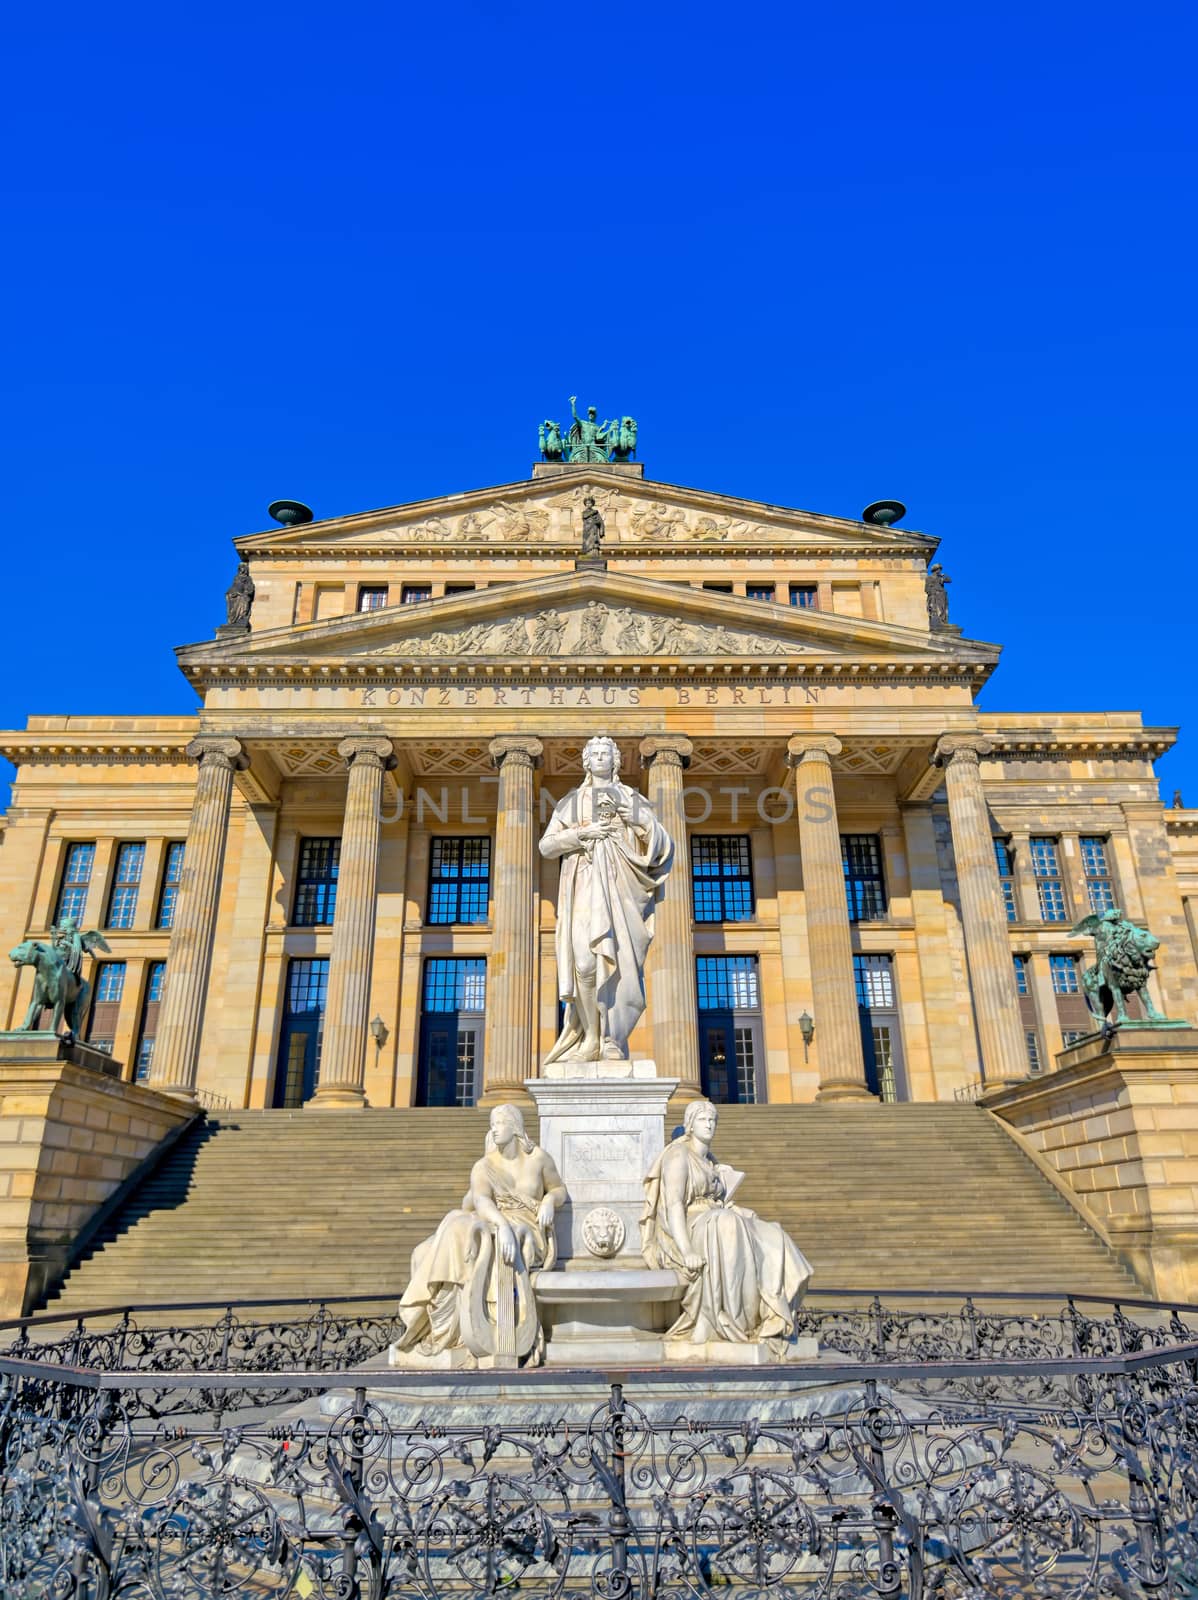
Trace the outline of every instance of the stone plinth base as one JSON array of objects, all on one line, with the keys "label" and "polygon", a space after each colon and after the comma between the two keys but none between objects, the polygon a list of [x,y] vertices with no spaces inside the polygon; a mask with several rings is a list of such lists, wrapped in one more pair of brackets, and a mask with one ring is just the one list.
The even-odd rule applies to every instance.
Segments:
[{"label": "stone plinth base", "polygon": [[120,1065],[105,1053],[46,1034],[8,1033],[0,1035],[0,1317],[20,1317],[39,1304],[63,1275],[80,1240],[124,1183],[131,1182],[192,1119],[196,1111],[156,1091],[119,1080]]},{"label": "stone plinth base", "polygon": [[583,1267],[571,1262],[564,1270],[542,1273],[536,1283],[537,1302],[547,1338],[546,1364],[581,1366],[596,1364],[647,1365],[662,1360],[662,1333],[676,1320],[684,1288],[674,1271],[648,1269],[640,1262],[633,1266]]},{"label": "stone plinth base", "polygon": [[712,1341],[705,1343],[691,1343],[675,1340],[663,1340],[664,1359],[671,1364],[690,1365],[772,1366],[782,1362],[818,1360],[820,1355],[818,1340],[812,1337],[803,1337],[779,1345],[779,1341],[761,1341],[753,1343],[743,1343],[728,1341]]},{"label": "stone plinth base", "polygon": [[77,1039],[71,1041],[47,1031],[12,1030],[0,1032],[0,1064],[5,1065],[70,1062],[79,1067],[118,1079],[122,1076],[123,1065],[109,1053]]},{"label": "stone plinth base", "polygon": [[388,1365],[393,1368],[423,1371],[449,1371],[477,1368],[478,1362],[472,1353],[463,1346],[456,1347],[434,1355],[423,1355],[416,1351],[400,1349],[394,1342],[388,1349]]},{"label": "stone plinth base", "polygon": [[583,1228],[589,1213],[599,1207],[617,1214],[625,1237],[616,1241],[613,1254],[636,1255],[639,1251],[639,1221],[644,1202],[643,1178],[663,1150],[665,1111],[678,1080],[670,1078],[627,1078],[528,1079],[525,1086],[537,1104],[541,1145],[556,1163],[570,1198],[555,1219],[558,1260],[575,1266],[600,1264],[587,1242]]},{"label": "stone plinth base", "polygon": [[557,1082],[561,1081],[594,1082],[601,1080],[625,1080],[630,1078],[638,1080],[657,1079],[656,1063],[651,1059],[624,1060],[556,1061],[542,1066],[541,1080]]},{"label": "stone plinth base", "polygon": [[1164,1300],[1198,1301],[1198,1028],[1160,1028],[1131,1024],[1119,1028],[1109,1040],[1093,1034],[1058,1054],[1056,1070],[1018,1084],[998,1086],[984,1093],[979,1103],[1014,1131],[1021,1143],[1072,1196],[1081,1212],[1151,1294]]}]

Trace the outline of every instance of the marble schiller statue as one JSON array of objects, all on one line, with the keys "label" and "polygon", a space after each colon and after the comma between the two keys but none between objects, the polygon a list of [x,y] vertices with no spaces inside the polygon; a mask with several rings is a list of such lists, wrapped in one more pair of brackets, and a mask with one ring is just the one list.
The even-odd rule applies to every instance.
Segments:
[{"label": "marble schiller statue", "polygon": [[645,1178],[646,1202],[641,1224],[643,1258],[651,1269],[673,1268],[685,1282],[681,1313],[665,1339],[690,1344],[779,1342],[777,1349],[795,1334],[798,1308],[811,1274],[811,1265],[780,1224],[763,1221],[754,1213],[731,1202],[742,1175],[714,1158],[711,1148],[719,1114],[709,1101],[694,1101],[686,1108],[683,1135],[666,1148]]},{"label": "marble schiller statue", "polygon": [[563,1030],[544,1062],[627,1061],[629,1036],[645,1009],[644,968],[653,933],[655,905],[673,861],[673,842],[643,796],[619,781],[620,750],[609,737],[589,739],[582,753],[585,780],[556,805],[539,846],[542,857],[561,859],[556,928],[556,957],[560,997],[565,1007]]},{"label": "marble schiller statue", "polygon": [[[392,1365],[421,1365],[438,1356],[460,1351],[477,1360],[505,1354],[534,1366],[542,1357],[543,1338],[530,1272],[551,1269],[556,1258],[554,1218],[567,1193],[552,1158],[527,1136],[519,1109],[503,1103],[492,1109],[484,1156],[472,1168],[469,1189],[460,1207],[445,1216],[434,1234],[413,1250],[410,1281],[398,1306],[405,1331],[392,1347]],[[505,1325],[510,1349],[503,1351]]]}]

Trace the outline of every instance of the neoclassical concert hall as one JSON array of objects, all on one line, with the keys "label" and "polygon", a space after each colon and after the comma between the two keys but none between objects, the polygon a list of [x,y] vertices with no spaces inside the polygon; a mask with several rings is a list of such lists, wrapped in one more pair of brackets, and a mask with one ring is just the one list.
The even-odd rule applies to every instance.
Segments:
[{"label": "neoclassical concert hall", "polygon": [[[893,502],[846,519],[651,481],[637,462],[539,462],[523,481],[326,520],[281,501],[272,528],[234,538],[236,574],[215,636],[175,650],[199,703],[191,716],[40,713],[0,742],[18,771],[0,853],[5,939],[50,938],[66,917],[102,935],[85,1035],[132,1079],[220,1108],[458,1106],[518,1099],[560,1030],[554,925],[559,864],[537,848],[554,805],[577,783],[585,741],[606,734],[618,744],[621,780],[643,794],[674,840],[677,858],[656,907],[646,1012],[630,1041],[630,1056],[718,1103],[832,1100],[951,1101],[1047,1071],[1059,1052],[1095,1029],[1080,981],[1092,946],[1073,927],[1116,905],[1162,940],[1153,993],[1170,1016],[1197,1014],[1198,813],[1162,804],[1153,764],[1176,736],[1131,712],[1075,713],[1050,702],[1023,713],[978,711],[977,696],[999,665],[1000,644],[969,636],[970,594],[954,592],[952,622],[935,536],[906,529]],[[4,1027],[20,1028],[33,976],[4,965]]]}]

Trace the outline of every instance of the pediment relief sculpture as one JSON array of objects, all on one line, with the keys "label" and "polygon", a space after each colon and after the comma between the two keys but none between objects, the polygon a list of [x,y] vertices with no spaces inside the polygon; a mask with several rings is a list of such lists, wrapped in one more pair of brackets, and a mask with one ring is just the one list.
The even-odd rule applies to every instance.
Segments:
[{"label": "pediment relief sculpture", "polygon": [[256,536],[243,544],[300,550],[309,546],[390,549],[489,545],[508,548],[580,545],[584,504],[589,496],[603,515],[609,544],[810,543],[812,539],[833,548],[846,542],[889,547],[928,543],[921,534],[862,527],[844,519],[816,518],[796,522],[794,513],[780,513],[777,521],[746,504],[744,516],[737,513],[735,500],[713,505],[693,496],[676,498],[666,486],[646,485],[643,492],[584,475],[567,487],[538,486],[531,493],[518,484],[487,498],[475,495],[464,505],[461,497],[354,519],[352,524],[313,524],[281,534]]},{"label": "pediment relief sculpture", "polygon": [[412,657],[477,655],[482,656],[710,656],[789,655],[806,651],[811,647],[715,623],[690,622],[681,616],[639,612],[628,606],[611,606],[594,599],[574,609],[545,608],[533,614],[467,623],[389,642],[372,650],[371,655]]}]

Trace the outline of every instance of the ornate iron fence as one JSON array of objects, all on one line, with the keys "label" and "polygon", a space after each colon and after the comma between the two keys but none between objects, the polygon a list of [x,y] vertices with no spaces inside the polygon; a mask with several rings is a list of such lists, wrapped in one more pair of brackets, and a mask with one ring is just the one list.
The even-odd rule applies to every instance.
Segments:
[{"label": "ornate iron fence", "polygon": [[708,1600],[724,1588],[756,1600],[954,1600],[1198,1596],[1198,1308],[1071,1300],[1028,1310],[1026,1297],[911,1297],[906,1306],[822,1295],[806,1311],[826,1358],[803,1366],[646,1372],[417,1373],[356,1365],[381,1356],[392,1318],[342,1301],[253,1322],[235,1305],[216,1321],[137,1326],[147,1310],[76,1320],[26,1319],[0,1363],[0,1593],[14,1600],[291,1595],[342,1600],[518,1595],[533,1600],[580,1594],[598,1600]]}]

